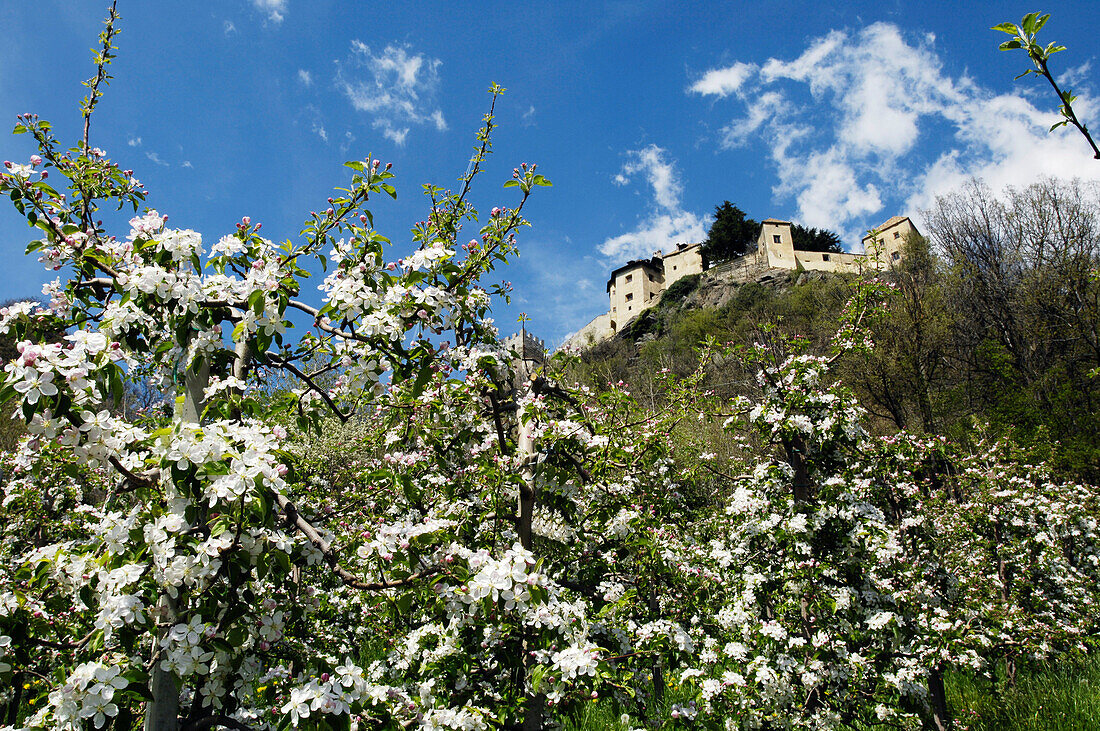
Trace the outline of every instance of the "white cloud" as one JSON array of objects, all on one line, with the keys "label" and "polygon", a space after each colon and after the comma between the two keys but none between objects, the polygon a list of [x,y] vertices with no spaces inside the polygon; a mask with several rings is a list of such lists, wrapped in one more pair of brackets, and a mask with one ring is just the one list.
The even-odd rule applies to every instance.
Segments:
[{"label": "white cloud", "polygon": [[[512,297],[514,308],[529,304],[538,313],[535,320],[528,327],[547,338],[547,345],[555,347],[572,331],[576,331],[593,318],[594,313],[607,312],[608,302],[604,281],[591,279],[592,272],[606,271],[606,262],[597,261],[593,256],[570,256],[565,253],[572,242],[564,236],[566,248],[559,241],[531,240],[525,238],[521,245],[521,256],[510,264],[528,283]],[[507,320],[500,318],[502,332],[509,332]],[[521,297],[526,298],[527,304],[520,301]]]},{"label": "white cloud", "polygon": [[258,10],[267,14],[268,18],[273,22],[278,24],[284,20],[287,10],[288,0],[252,0],[253,6]]},{"label": "white cloud", "polygon": [[431,121],[435,124],[437,130],[442,131],[447,131],[447,124],[442,114],[441,110],[436,109],[430,116]]},{"label": "white cloud", "polygon": [[535,119],[536,109],[533,104],[527,109],[522,116],[522,122],[524,126],[529,126],[534,124]]},{"label": "white cloud", "polygon": [[629,159],[612,181],[619,185],[628,185],[634,175],[641,173],[652,190],[654,206],[632,231],[605,240],[599,247],[599,251],[612,262],[648,256],[656,251],[668,249],[675,243],[701,241],[706,235],[704,219],[682,208],[681,201],[682,185],[673,163],[668,160],[666,150],[655,145],[650,145],[645,148],[628,152]]},{"label": "white cloud", "polygon": [[235,24],[230,20],[225,20],[223,26],[224,34],[228,36],[234,34],[236,30]]},{"label": "white cloud", "polygon": [[131,138],[127,141],[128,146],[135,147],[139,147],[142,143],[142,138],[139,136]]},{"label": "white cloud", "polygon": [[159,166],[168,167],[170,164],[159,157],[158,153],[154,152],[146,152],[145,157]]},{"label": "white cloud", "polygon": [[620,173],[616,175],[615,180],[618,184],[623,185],[629,182],[630,177],[640,172],[644,173],[647,181],[653,189],[656,202],[661,208],[674,208],[678,206],[682,190],[682,186],[672,163],[666,159],[667,150],[651,144],[645,148],[629,152],[630,160],[624,164]]},{"label": "white cloud", "polygon": [[1056,79],[1059,84],[1064,90],[1067,85],[1074,85],[1088,82],[1092,75],[1091,60],[1087,60],[1078,66],[1068,68],[1061,72]]},{"label": "white cloud", "polygon": [[[735,98],[742,111],[721,129],[720,144],[727,149],[764,142],[780,179],[773,189],[777,197],[795,200],[799,222],[831,228],[856,241],[864,229],[893,214],[917,215],[919,209],[972,176],[983,177],[995,189],[1007,184],[1027,185],[1043,174],[1100,179],[1100,169],[1090,157],[1086,143],[1071,130],[1047,131],[1058,118],[1054,96],[1035,95],[1038,108],[1024,96],[1026,80],[1010,94],[996,94],[965,75],[947,75],[934,47],[934,36],[907,38],[895,24],[877,23],[850,34],[835,30],[814,40],[793,60],[770,58],[759,67],[741,63],[707,72],[689,88],[689,92]],[[1064,72],[1082,86],[1078,103],[1087,114],[1093,109],[1084,68]]]},{"label": "white cloud", "polygon": [[298,69],[297,76],[299,80],[304,86],[309,87],[313,84],[312,73],[307,70],[303,69]]},{"label": "white cloud", "polygon": [[748,110],[747,114],[744,118],[732,120],[729,124],[722,128],[722,146],[731,149],[747,145],[752,135],[767,122],[779,118],[783,118],[789,111],[785,98],[781,94],[774,92],[762,92]]},{"label": "white cloud", "polygon": [[756,72],[756,65],[740,62],[736,62],[731,66],[708,71],[699,79],[689,87],[689,91],[703,95],[714,95],[722,98],[739,91],[747,79]]},{"label": "white cloud", "polygon": [[346,154],[354,143],[356,139],[350,130],[347,130],[340,146],[341,154]]},{"label": "white cloud", "polygon": [[181,165],[181,167],[189,169],[193,169],[193,165],[189,160],[185,160]]},{"label": "white cloud", "polygon": [[328,135],[323,125],[318,121],[314,121],[312,124],[311,131],[315,133],[323,142],[328,142]]},{"label": "white cloud", "polygon": [[443,62],[418,54],[412,54],[408,47],[386,46],[378,55],[371,51],[370,47],[355,39],[348,58],[338,64],[337,84],[344,92],[355,109],[369,114],[373,119],[373,126],[398,145],[403,145],[412,125],[432,124],[438,131],[446,131],[447,125],[443,113],[434,103],[434,96],[439,84],[439,69]]},{"label": "white cloud", "polygon": [[392,141],[399,146],[404,145],[410,130],[406,127],[398,129],[392,126],[388,121],[383,120],[379,120],[374,123],[374,128],[381,130],[384,137]]}]

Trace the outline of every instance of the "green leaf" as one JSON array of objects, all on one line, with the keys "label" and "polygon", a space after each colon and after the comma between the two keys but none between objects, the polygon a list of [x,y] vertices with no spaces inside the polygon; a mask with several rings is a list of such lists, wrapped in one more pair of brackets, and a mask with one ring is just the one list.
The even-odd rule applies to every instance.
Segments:
[{"label": "green leaf", "polygon": [[78,593],[80,599],[88,608],[95,608],[96,604],[94,601],[95,593],[90,585],[85,584],[81,588]]},{"label": "green leaf", "polygon": [[1025,34],[1033,35],[1036,31],[1036,20],[1038,16],[1038,12],[1032,12],[1025,15],[1021,22],[1021,26]]},{"label": "green leaf", "polygon": [[1004,32],[1013,35],[1017,35],[1018,31],[1017,27],[1014,23],[1006,22],[992,27],[991,29]]},{"label": "green leaf", "polygon": [[999,49],[1000,50],[1004,51],[1021,48],[1022,47],[1019,41],[1015,39],[1007,41],[1000,44]]},{"label": "green leaf", "polygon": [[360,161],[349,161],[344,163],[345,166],[362,173],[365,169],[364,163]]},{"label": "green leaf", "polygon": [[506,188],[515,187],[519,187],[519,180],[512,179],[504,183],[503,187]]},{"label": "green leaf", "polygon": [[1038,33],[1046,23],[1050,16],[1050,13],[1039,16],[1035,23],[1033,33]]},{"label": "green leaf", "polygon": [[422,366],[422,367],[418,374],[415,382],[413,388],[412,396],[415,398],[420,396],[432,375],[431,365],[430,362]]},{"label": "green leaf", "polygon": [[533,693],[537,693],[539,692],[544,678],[550,667],[543,665],[538,665],[531,671],[531,685]]},{"label": "green leaf", "polygon": [[415,487],[411,479],[408,475],[402,474],[399,479],[404,496],[410,505],[414,505],[418,503],[420,496],[419,492]]}]

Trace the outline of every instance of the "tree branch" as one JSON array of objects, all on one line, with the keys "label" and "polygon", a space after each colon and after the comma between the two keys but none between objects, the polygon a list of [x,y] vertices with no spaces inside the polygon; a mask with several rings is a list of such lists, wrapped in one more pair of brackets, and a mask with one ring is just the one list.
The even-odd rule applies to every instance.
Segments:
[{"label": "tree branch", "polygon": [[288,522],[298,529],[323,555],[326,561],[339,578],[347,585],[353,588],[366,591],[376,591],[407,586],[417,581],[440,573],[442,569],[438,567],[427,568],[409,575],[403,579],[390,581],[384,579],[378,582],[365,582],[341,566],[338,561],[338,557],[330,544],[313,525],[303,517],[292,502],[283,494],[275,491],[274,496],[279,507],[285,515]]}]

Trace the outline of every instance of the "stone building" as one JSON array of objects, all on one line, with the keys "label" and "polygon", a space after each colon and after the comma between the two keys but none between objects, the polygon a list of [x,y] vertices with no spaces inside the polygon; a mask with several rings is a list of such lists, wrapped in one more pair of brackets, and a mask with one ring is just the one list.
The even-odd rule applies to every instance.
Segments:
[{"label": "stone building", "polygon": [[747,254],[745,258],[754,256],[757,264],[767,268],[812,270],[853,273],[870,268],[886,268],[901,260],[905,241],[910,233],[916,233],[916,228],[908,217],[894,216],[875,230],[875,236],[867,235],[862,239],[863,253],[820,252],[796,250],[793,245],[791,222],[769,219],[763,220],[755,252]]},{"label": "stone building", "polygon": [[520,332],[507,337],[502,344],[506,352],[514,351],[518,357],[514,362],[515,381],[514,385],[517,389],[531,377],[540,368],[546,365],[547,360],[545,344],[543,340],[536,337],[526,331],[525,327],[521,327]]},{"label": "stone building", "polygon": [[675,281],[687,275],[701,273],[703,269],[700,244],[680,244],[666,255],[656,251],[650,259],[630,261],[612,272],[607,284],[610,307],[608,315],[608,327],[612,333],[643,310],[655,304],[665,289]]},{"label": "stone building", "polygon": [[[896,216],[889,219],[862,240],[863,253],[802,251],[794,248],[791,222],[770,218],[762,221],[755,251],[719,266],[730,270],[734,281],[752,281],[768,270],[814,270],[847,273],[856,273],[869,268],[886,269],[902,260],[904,244],[909,234],[918,232],[909,217]],[[657,303],[665,290],[679,278],[704,271],[700,244],[677,244],[675,249],[666,254],[656,251],[650,259],[633,260],[613,270],[607,284],[609,311],[598,316],[566,341],[565,345],[582,347],[612,336],[642,311]]]}]

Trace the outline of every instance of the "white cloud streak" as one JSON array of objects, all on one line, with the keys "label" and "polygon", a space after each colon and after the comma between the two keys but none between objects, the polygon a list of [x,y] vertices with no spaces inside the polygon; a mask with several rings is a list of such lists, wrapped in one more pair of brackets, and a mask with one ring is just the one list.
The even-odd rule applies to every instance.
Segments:
[{"label": "white cloud streak", "polygon": [[287,11],[288,0],[252,0],[253,6],[258,10],[266,14],[269,20],[277,24],[281,23],[284,19]]},{"label": "white cloud streak", "polygon": [[439,131],[446,131],[447,125],[442,110],[435,106],[434,96],[439,84],[439,69],[443,62],[418,53],[413,55],[407,46],[388,45],[377,55],[363,42],[356,40],[351,43],[351,54],[338,67],[336,82],[356,110],[366,113],[372,117],[372,126],[398,145],[403,145],[412,126],[431,125]]},{"label": "white cloud streak", "polygon": [[[1022,95],[1024,87],[1009,94],[997,94],[964,75],[953,77],[945,72],[931,36],[909,40],[895,24],[876,23],[854,33],[831,32],[814,40],[793,60],[771,58],[758,67],[741,62],[708,71],[689,86],[688,92],[734,101],[743,111],[721,130],[719,145],[729,149],[764,142],[780,179],[773,193],[796,201],[800,223],[834,229],[850,239],[891,214],[913,215],[971,177],[982,177],[994,190],[1007,185],[1027,185],[1043,175],[1100,179],[1100,169],[1088,154],[1087,145],[1071,130],[1047,131],[1057,119],[1055,100],[1039,95],[1040,110]],[[1085,88],[1078,88],[1079,104],[1087,119],[1095,117],[1095,101]],[[1088,67],[1065,72],[1082,84]]]},{"label": "white cloud streak", "polygon": [[628,152],[628,160],[612,180],[618,185],[628,185],[634,176],[643,175],[652,192],[654,205],[632,231],[607,239],[597,248],[611,262],[619,262],[629,259],[649,256],[656,251],[668,249],[677,242],[699,242],[706,236],[704,219],[682,208],[681,201],[682,185],[673,162],[668,159],[667,151],[653,144],[641,149]]},{"label": "white cloud streak", "polygon": [[709,70],[699,79],[689,87],[689,91],[703,95],[715,95],[721,97],[725,97],[740,90],[742,86],[757,70],[755,65],[741,62],[737,62],[728,67]]},{"label": "white cloud streak", "polygon": [[312,86],[313,82],[312,74],[307,70],[303,69],[299,69],[297,73],[297,77],[300,83],[307,87]]}]

